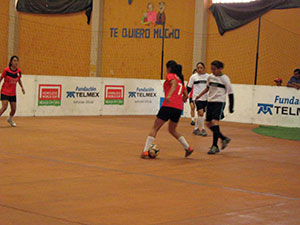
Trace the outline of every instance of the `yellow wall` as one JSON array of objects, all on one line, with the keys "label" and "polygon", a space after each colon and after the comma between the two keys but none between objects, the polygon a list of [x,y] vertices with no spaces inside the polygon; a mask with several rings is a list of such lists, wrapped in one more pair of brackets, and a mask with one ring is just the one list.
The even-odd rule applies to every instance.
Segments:
[{"label": "yellow wall", "polygon": [[[300,25],[299,21],[300,9],[289,9],[285,10],[274,10],[266,14],[262,18],[260,56],[258,75],[258,84],[263,85],[274,85],[273,79],[277,77],[282,77],[285,85],[292,74],[294,68],[300,67],[300,56],[299,52],[300,46]],[[247,25],[235,30],[226,33],[221,37],[218,32],[216,23],[213,15],[209,12],[208,28],[207,59],[208,64],[215,59],[219,59],[225,63],[225,68],[224,72],[229,75],[233,83],[254,84],[255,65],[257,42],[258,19]]]},{"label": "yellow wall", "polygon": [[19,32],[19,46],[18,53],[20,57],[21,63],[20,67],[24,74],[45,75],[61,75],[84,76],[89,76],[90,49],[91,31],[91,26],[86,23],[87,19],[83,11],[82,13],[66,15],[39,15],[20,13]]},{"label": "yellow wall", "polygon": [[262,17],[262,26],[260,55],[258,83],[261,84],[273,84],[274,77],[279,77],[283,78],[283,83],[285,86],[292,75],[295,68],[300,68],[300,9],[274,10]]},{"label": "yellow wall", "polygon": [[0,10],[1,8],[0,17],[0,31],[1,29],[0,36],[0,73],[2,72],[5,67],[7,67],[7,63],[8,59],[7,54],[8,50],[7,46],[8,42],[8,32],[9,14],[9,1],[7,0],[4,0],[0,1]]},{"label": "yellow wall", "polygon": [[[148,1],[133,1],[133,5],[128,5],[128,1],[111,0],[105,1],[104,10],[104,26],[102,52],[102,76],[106,77],[139,78],[143,78],[160,79],[162,39],[122,38],[122,28],[147,28],[151,29],[151,34],[153,34],[154,29],[162,27],[157,25],[156,27],[143,25],[141,21],[143,13],[147,8]],[[166,39],[165,44],[165,64],[167,60],[174,59],[184,66],[184,72],[187,76],[191,73],[192,67],[193,45],[194,17],[195,0],[165,0],[166,6],[166,18],[167,16],[166,28],[170,29],[175,28],[180,28],[180,39]],[[119,38],[111,38],[110,28],[119,28]],[[159,0],[151,0],[155,7],[154,11],[158,12],[158,6]]]}]

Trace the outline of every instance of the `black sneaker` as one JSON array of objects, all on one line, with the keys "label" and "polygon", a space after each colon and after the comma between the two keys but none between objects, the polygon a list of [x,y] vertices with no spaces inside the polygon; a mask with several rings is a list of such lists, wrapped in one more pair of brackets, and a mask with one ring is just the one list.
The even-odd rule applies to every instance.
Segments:
[{"label": "black sneaker", "polygon": [[185,157],[187,157],[193,153],[194,149],[191,147],[189,147],[189,148],[185,150]]},{"label": "black sneaker", "polygon": [[190,123],[193,127],[195,124],[195,122],[193,121]]},{"label": "black sneaker", "polygon": [[220,152],[219,148],[216,146],[212,146],[208,152],[208,154],[215,154]]},{"label": "black sneaker", "polygon": [[222,139],[222,148],[220,149],[224,150],[230,142],[231,140],[231,139],[226,137],[223,141]]}]

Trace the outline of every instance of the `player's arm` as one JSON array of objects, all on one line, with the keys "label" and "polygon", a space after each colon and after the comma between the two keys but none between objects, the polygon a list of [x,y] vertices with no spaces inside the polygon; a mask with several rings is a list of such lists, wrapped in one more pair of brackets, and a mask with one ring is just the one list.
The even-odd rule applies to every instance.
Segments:
[{"label": "player's arm", "polygon": [[25,94],[25,90],[23,86],[23,84],[21,80],[20,78],[18,82],[22,90],[22,93]]},{"label": "player's arm", "polygon": [[193,87],[194,81],[193,77],[191,77],[188,83],[187,88],[187,93],[189,94],[191,91]]},{"label": "player's arm", "polygon": [[0,84],[1,82],[5,77],[6,75],[6,70],[4,70],[1,75],[0,80]]},{"label": "player's arm", "polygon": [[183,92],[183,97],[182,98],[184,102],[187,102],[188,98],[188,91],[185,89]]},{"label": "player's arm", "polygon": [[299,89],[300,87],[300,85],[296,83],[288,83],[287,86],[288,87]]},{"label": "player's arm", "polygon": [[231,83],[230,79],[227,76],[224,83],[225,83],[226,90],[228,94],[229,100],[229,112],[232,113],[234,112],[234,96]]},{"label": "player's arm", "polygon": [[209,91],[209,87],[208,87],[202,91],[196,98],[197,101],[199,98],[200,98]]},{"label": "player's arm", "polygon": [[166,96],[166,101],[169,102],[171,97],[175,91],[177,87],[177,81],[174,79],[173,79],[169,82],[171,82],[171,88],[167,97]]}]

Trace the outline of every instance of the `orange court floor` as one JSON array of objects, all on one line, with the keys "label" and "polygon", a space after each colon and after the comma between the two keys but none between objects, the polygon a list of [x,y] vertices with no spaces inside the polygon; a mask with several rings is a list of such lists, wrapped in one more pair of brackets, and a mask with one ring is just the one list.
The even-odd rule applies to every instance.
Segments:
[{"label": "orange court floor", "polygon": [[278,139],[259,135],[252,132],[255,125],[222,122],[221,131],[233,139],[228,148],[217,155],[208,155],[207,151],[211,144],[212,136],[209,130],[209,137],[200,137],[192,135],[192,127],[187,119],[181,119],[178,129],[196,150],[188,159],[184,158],[184,152],[179,142],[169,135],[166,126],[159,132],[156,143],[161,149],[159,158],[154,160],[139,159],[145,140],[154,120],[155,116],[99,116],[97,117],[16,117],[17,127],[12,129],[4,118],[0,118],[0,225],[108,225],[112,224],[131,225],[176,225],[180,224],[189,225],[300,225],[300,142]]}]

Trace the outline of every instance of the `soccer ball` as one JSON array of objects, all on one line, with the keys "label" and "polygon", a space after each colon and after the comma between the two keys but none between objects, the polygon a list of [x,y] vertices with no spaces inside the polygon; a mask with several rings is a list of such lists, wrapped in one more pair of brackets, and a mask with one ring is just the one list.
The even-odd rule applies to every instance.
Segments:
[{"label": "soccer ball", "polygon": [[149,147],[148,151],[149,157],[150,158],[156,158],[159,154],[160,149],[159,148],[157,145],[153,144]]}]

